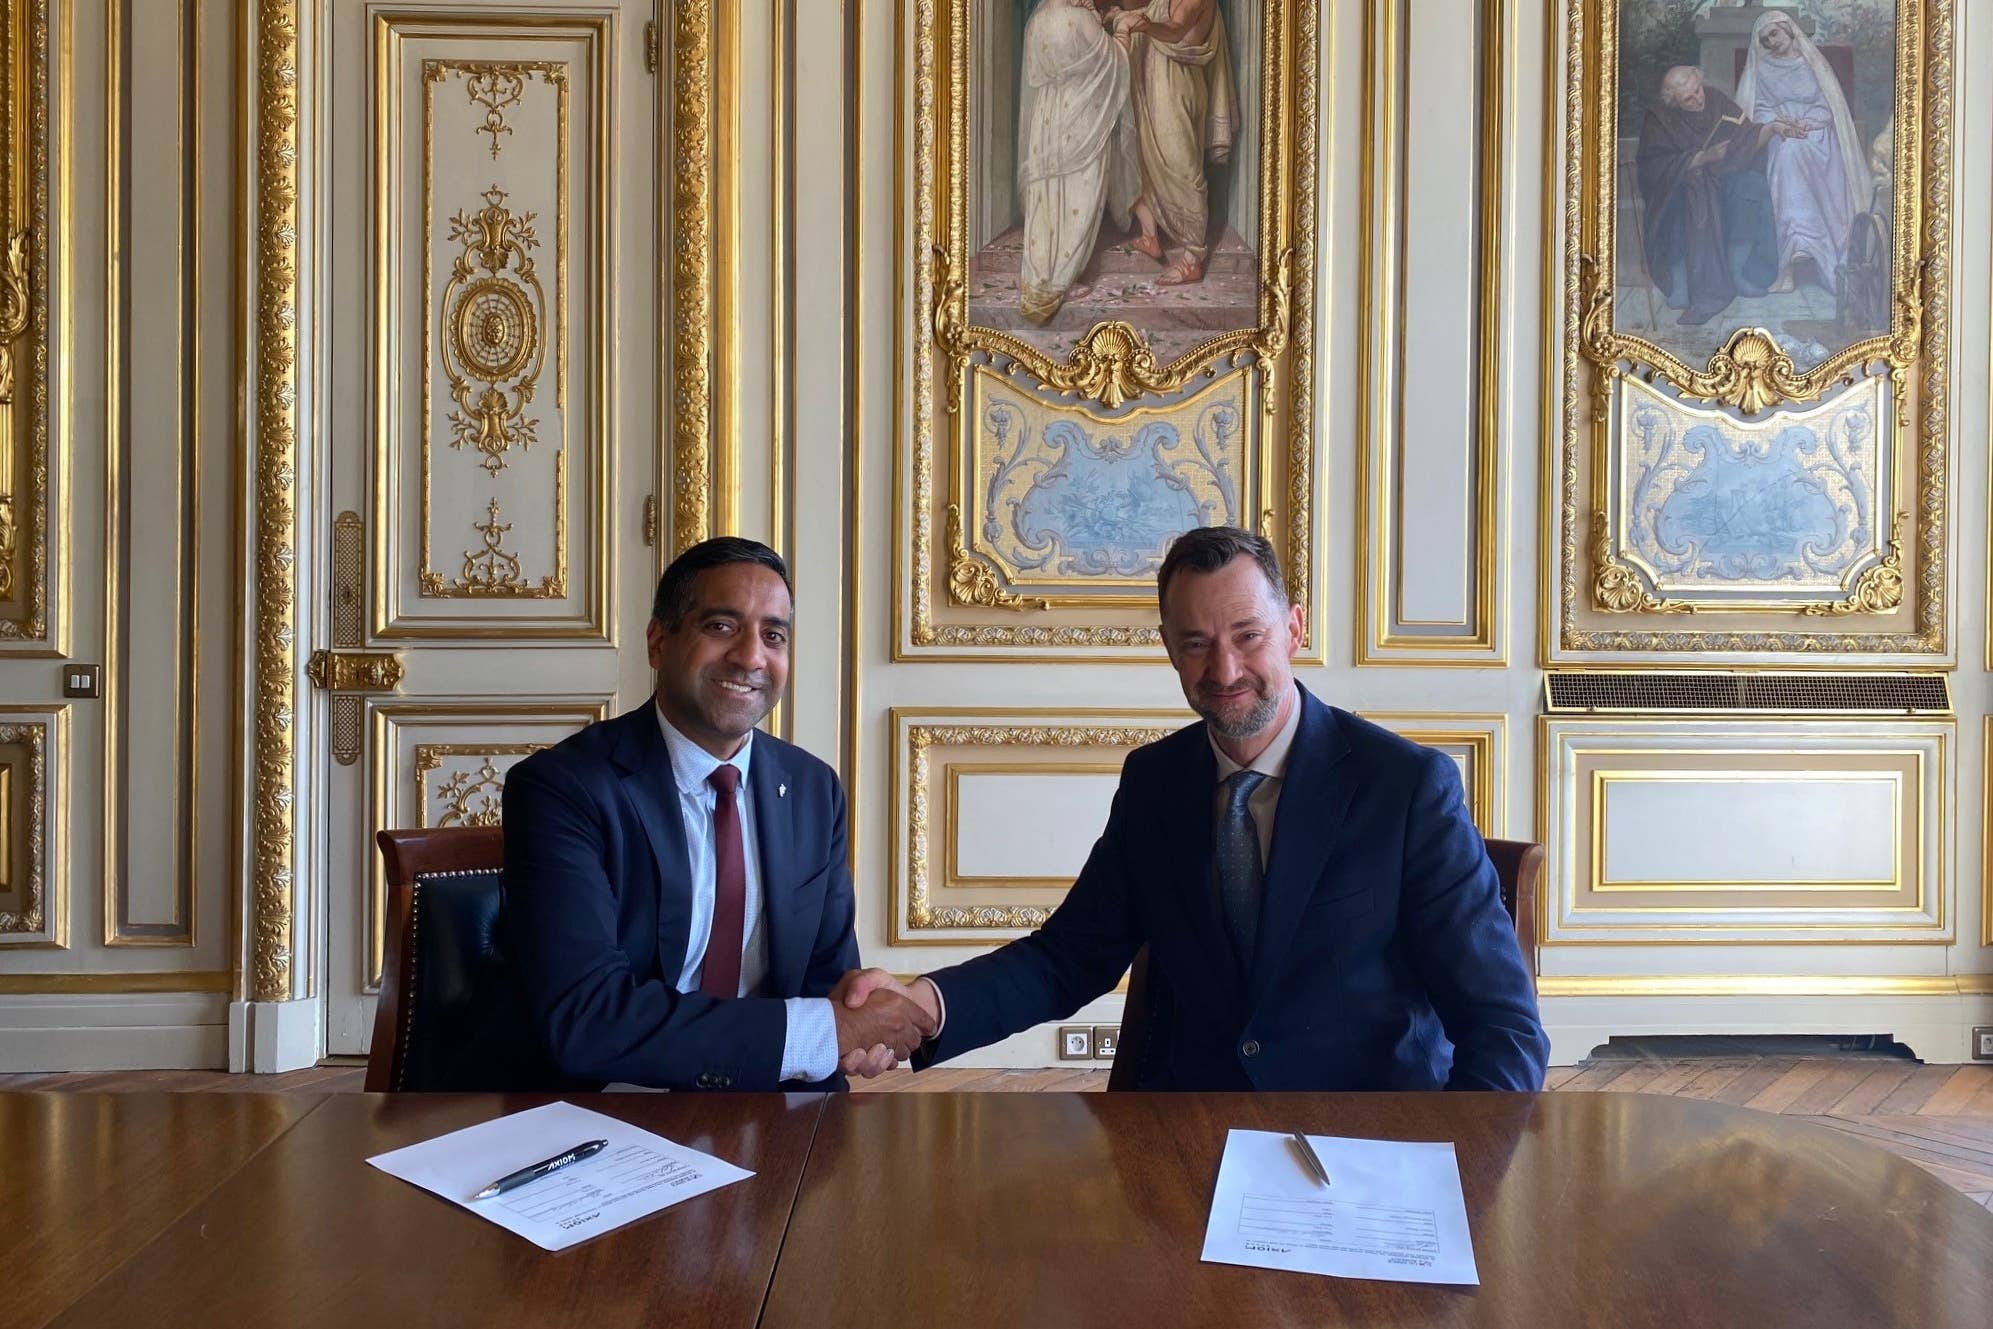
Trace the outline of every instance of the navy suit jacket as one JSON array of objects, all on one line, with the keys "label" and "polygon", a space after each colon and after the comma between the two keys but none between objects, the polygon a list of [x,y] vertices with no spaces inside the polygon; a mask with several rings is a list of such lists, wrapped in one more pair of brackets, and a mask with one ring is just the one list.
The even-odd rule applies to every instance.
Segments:
[{"label": "navy suit jacket", "polygon": [[525,1016],[561,1074],[577,1081],[624,1081],[672,1089],[842,1088],[842,1077],[810,1086],[778,1082],[787,1023],[783,998],[827,996],[835,981],[858,964],[843,790],[831,769],[797,747],[757,731],[749,771],[769,969],[759,994],[731,1000],[675,990],[689,944],[691,897],[689,861],[679,793],[652,701],[587,729],[511,767],[504,786],[504,928],[518,969]]},{"label": "navy suit jacket", "polygon": [[1254,965],[1242,974],[1223,925],[1212,868],[1217,765],[1202,722],[1128,755],[1106,828],[1070,892],[1040,930],[981,958],[930,975],[945,999],[945,1027],[915,1061],[924,1066],[1071,1013],[1117,983],[1141,945],[1149,944],[1155,1015],[1137,1084],[1144,1088],[1310,1090],[1539,1089],[1549,1053],[1533,989],[1483,841],[1468,817],[1453,760],[1317,700],[1297,684],[1302,711],[1277,804]]}]

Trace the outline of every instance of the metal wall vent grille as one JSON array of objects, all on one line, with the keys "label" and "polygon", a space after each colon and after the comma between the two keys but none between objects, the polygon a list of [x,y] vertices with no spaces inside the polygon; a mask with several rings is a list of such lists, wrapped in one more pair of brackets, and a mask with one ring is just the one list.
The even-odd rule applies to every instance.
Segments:
[{"label": "metal wall vent grille", "polygon": [[1546,677],[1547,708],[1550,713],[1679,712],[1949,715],[1952,711],[1946,674],[1775,674],[1551,672]]}]

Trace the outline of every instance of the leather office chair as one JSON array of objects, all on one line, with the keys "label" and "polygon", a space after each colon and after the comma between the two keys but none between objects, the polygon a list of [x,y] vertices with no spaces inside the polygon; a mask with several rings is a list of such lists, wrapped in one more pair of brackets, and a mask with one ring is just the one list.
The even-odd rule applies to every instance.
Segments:
[{"label": "leather office chair", "polygon": [[501,900],[503,837],[500,827],[382,831],[377,836],[388,880],[386,952],[365,1084],[366,1091],[496,1090],[556,1087],[559,1080],[522,1017],[497,934]]},{"label": "leather office chair", "polygon": [[[1152,1047],[1162,1045],[1155,1030],[1169,1009],[1167,989],[1160,975],[1150,973],[1148,946],[1142,946],[1131,965],[1118,1044],[1107,1087],[1111,1091],[1134,1090],[1142,1076],[1144,1059]],[[1538,842],[1486,839],[1486,849],[1499,878],[1502,903],[1515,925],[1519,946],[1528,972],[1535,977],[1534,925],[1535,903],[1545,859],[1545,848]]]}]

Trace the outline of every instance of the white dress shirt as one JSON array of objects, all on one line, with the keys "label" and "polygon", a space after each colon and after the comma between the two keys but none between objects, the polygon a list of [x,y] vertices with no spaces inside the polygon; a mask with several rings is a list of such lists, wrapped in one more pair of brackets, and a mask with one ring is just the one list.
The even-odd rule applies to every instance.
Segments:
[{"label": "white dress shirt", "polygon": [[[745,894],[739,994],[754,994],[766,976],[769,962],[754,811],[748,779],[754,735],[725,763],[677,731],[654,705],[670,758],[686,834],[691,890],[691,911],[684,965],[673,986],[683,994],[699,990],[713,925],[716,901],[715,813],[719,794],[708,779],[723,764],[733,765],[741,774],[736,792],[743,843]],[[828,998],[785,998],[786,1022],[780,1079],[822,1080],[836,1072],[839,1063],[834,1011]]]},{"label": "white dress shirt", "polygon": [[1297,731],[1302,708],[1301,698],[1297,690],[1290,695],[1292,703],[1288,717],[1269,744],[1245,767],[1234,761],[1219,747],[1207,723],[1207,735],[1217,762],[1219,791],[1214,795],[1213,814],[1214,825],[1223,812],[1225,781],[1242,769],[1250,769],[1266,776],[1248,798],[1248,810],[1256,826],[1262,872],[1269,862],[1275,815],[1290,751]]}]

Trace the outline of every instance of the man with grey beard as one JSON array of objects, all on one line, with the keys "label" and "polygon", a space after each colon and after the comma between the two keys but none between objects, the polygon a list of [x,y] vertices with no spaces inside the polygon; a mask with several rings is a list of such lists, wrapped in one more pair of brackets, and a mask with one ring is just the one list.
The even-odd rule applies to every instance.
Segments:
[{"label": "man with grey beard", "polygon": [[1531,983],[1482,840],[1468,816],[1452,759],[1322,703],[1292,678],[1291,664],[1303,640],[1303,608],[1288,601],[1272,545],[1247,531],[1212,526],[1187,532],[1173,543],[1157,576],[1164,647],[1201,722],[1128,755],[1106,827],[1069,894],[1040,930],[989,954],[901,985],[880,969],[847,973],[832,997],[855,1007],[880,987],[903,991],[940,1027],[914,1055],[917,1069],[1068,1015],[1113,987],[1144,943],[1150,948],[1151,1036],[1136,1077],[1139,1088],[1176,1090],[1539,1090],[1549,1054]]}]

